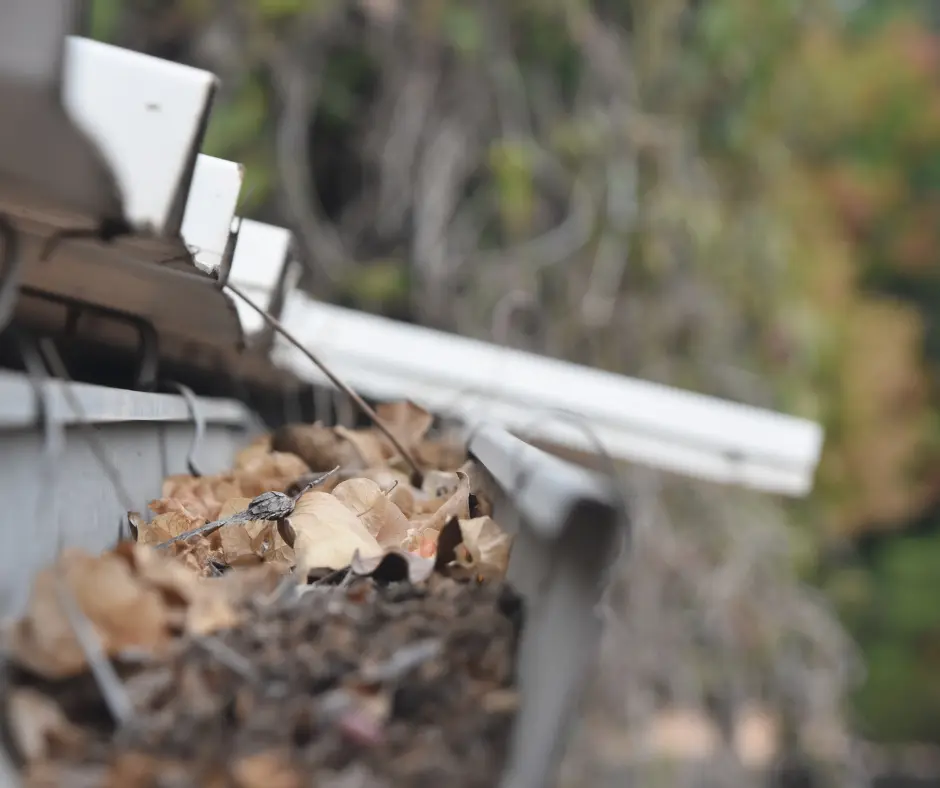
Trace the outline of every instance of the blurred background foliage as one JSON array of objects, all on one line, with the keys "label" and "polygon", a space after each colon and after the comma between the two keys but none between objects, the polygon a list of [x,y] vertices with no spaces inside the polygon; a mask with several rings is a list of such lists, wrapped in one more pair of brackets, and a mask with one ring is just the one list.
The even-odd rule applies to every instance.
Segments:
[{"label": "blurred background foliage", "polygon": [[539,0],[242,0],[93,0],[92,36],[214,70],[222,79],[204,150],[247,164],[243,213],[295,227],[308,263],[307,288],[340,303],[820,419],[827,429],[825,454],[812,500],[785,508],[798,571],[826,592],[864,655],[868,676],[854,695],[855,718],[863,735],[880,741],[940,741],[940,146],[940,3],[921,0]]}]

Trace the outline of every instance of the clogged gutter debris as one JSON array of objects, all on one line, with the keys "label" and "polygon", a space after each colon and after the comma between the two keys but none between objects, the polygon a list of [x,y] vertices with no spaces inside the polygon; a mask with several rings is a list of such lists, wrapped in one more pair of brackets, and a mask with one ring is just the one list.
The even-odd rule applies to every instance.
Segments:
[{"label": "clogged gutter debris", "polygon": [[407,402],[381,407],[379,416],[422,468],[421,487],[391,441],[380,430],[293,424],[257,441],[237,455],[232,471],[211,477],[172,476],[164,481],[162,497],[150,503],[151,519],[128,513],[135,539],[99,556],[68,548],[35,581],[26,613],[7,633],[2,723],[6,747],[28,786],[298,786],[491,786],[498,782],[515,713],[514,662],[523,608],[504,580],[511,540],[494,521],[476,469],[460,446],[428,437],[433,417]]}]

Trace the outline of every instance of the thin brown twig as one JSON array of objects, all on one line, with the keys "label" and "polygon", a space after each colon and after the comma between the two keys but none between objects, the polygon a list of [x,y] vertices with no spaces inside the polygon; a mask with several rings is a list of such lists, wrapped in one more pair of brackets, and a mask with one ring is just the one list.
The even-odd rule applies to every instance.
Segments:
[{"label": "thin brown twig", "polygon": [[424,478],[416,460],[378,415],[373,408],[348,385],[335,374],[320,358],[307,348],[285,328],[281,322],[259,306],[238,287],[229,282],[225,287],[230,290],[261,316],[270,326],[292,344],[323,372],[332,383],[349,397],[383,434],[411,467],[418,481]]}]

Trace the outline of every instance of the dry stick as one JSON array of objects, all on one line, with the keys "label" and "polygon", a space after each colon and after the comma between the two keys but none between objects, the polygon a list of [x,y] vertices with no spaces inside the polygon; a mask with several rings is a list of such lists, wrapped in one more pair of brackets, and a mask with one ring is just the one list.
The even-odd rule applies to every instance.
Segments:
[{"label": "dry stick", "polygon": [[[156,545],[156,549],[163,549],[177,543],[188,539],[193,536],[205,534],[231,524],[238,524],[270,518],[257,516],[252,511],[250,503],[248,508],[221,519],[207,523],[179,534],[167,540]],[[322,474],[304,486],[294,497],[294,503],[307,491],[321,484],[339,471],[341,466],[336,467]],[[282,500],[286,499],[286,503],[290,504],[290,496],[283,496]],[[261,496],[257,496],[251,503],[257,501]],[[267,498],[269,493],[261,494]],[[285,513],[290,515],[290,509]],[[281,519],[278,514],[277,519]]]},{"label": "dry stick", "polygon": [[381,419],[372,407],[367,404],[352,388],[338,377],[320,358],[307,348],[284,327],[279,320],[271,315],[242,292],[240,288],[229,282],[224,285],[261,316],[270,326],[292,344],[325,374],[330,381],[347,395],[374,424],[392,444],[411,467],[418,479],[422,479],[423,475],[414,457]]}]

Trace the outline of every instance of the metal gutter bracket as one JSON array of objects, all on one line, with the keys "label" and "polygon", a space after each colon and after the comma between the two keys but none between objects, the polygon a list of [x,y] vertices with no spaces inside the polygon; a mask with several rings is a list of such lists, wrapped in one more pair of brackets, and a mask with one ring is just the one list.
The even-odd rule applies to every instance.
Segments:
[{"label": "metal gutter bracket", "polygon": [[628,525],[625,511],[620,511],[612,481],[536,449],[499,428],[490,426],[476,429],[469,442],[470,453],[486,470],[492,484],[496,519],[515,536],[507,578],[526,600],[517,671],[521,699],[508,762],[500,788],[545,788],[553,783],[603,631],[598,609],[612,564],[616,561]]}]

